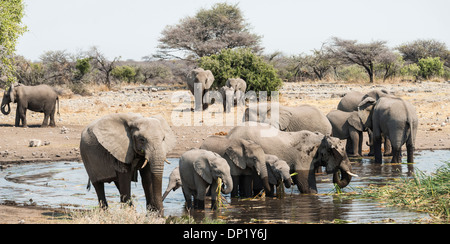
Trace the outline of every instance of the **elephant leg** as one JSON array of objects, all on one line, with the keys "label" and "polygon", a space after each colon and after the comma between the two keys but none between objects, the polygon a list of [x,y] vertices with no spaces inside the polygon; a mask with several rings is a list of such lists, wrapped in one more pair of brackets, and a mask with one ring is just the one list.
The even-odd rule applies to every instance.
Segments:
[{"label": "elephant leg", "polygon": [[302,193],[317,193],[317,189],[315,177],[314,170],[296,170],[297,175],[293,177],[295,185],[296,184],[298,188],[298,190]]},{"label": "elephant leg", "polygon": [[231,197],[237,197],[239,196],[238,191],[239,193],[239,176],[237,175],[232,175],[233,187],[232,191],[231,192]]},{"label": "elephant leg", "polygon": [[49,118],[49,114],[45,113],[44,114],[44,119],[42,123],[41,127],[47,127],[48,126]]},{"label": "elephant leg", "polygon": [[389,138],[385,136],[383,136],[384,138],[384,156],[389,156],[393,155],[391,142]]},{"label": "elephant leg", "polygon": [[102,182],[92,182],[92,186],[93,185],[96,192],[98,198],[99,206],[104,209],[107,209],[108,207],[108,205],[106,199],[104,188],[104,183]]},{"label": "elephant leg", "polygon": [[391,163],[396,164],[401,162],[401,146],[400,148],[398,147],[393,147],[392,150],[392,156]]},{"label": "elephant leg", "polygon": [[19,106],[19,103],[17,106],[16,113],[15,121],[15,125],[17,128],[20,124],[21,118],[21,110]]},{"label": "elephant leg", "polygon": [[360,135],[362,133],[352,128],[348,130],[350,131],[349,132],[350,137],[351,138],[347,139],[347,143],[350,140],[352,144],[352,148],[353,154],[347,155],[350,156],[359,157],[361,156],[359,144],[360,144]]},{"label": "elephant leg", "polygon": [[240,195],[247,198],[250,197],[252,197],[252,191],[253,187],[252,183],[252,179],[251,175],[243,175],[240,181]]},{"label": "elephant leg", "polygon": [[382,159],[381,144],[381,133],[379,129],[374,124],[374,128],[372,136],[373,142],[374,153],[375,159],[375,163],[382,163]]},{"label": "elephant leg", "polygon": [[410,135],[406,143],[407,153],[407,163],[414,163],[414,153],[415,149],[414,144],[412,140],[411,135]]},{"label": "elephant leg", "polygon": [[50,114],[50,122],[49,126],[51,127],[55,127],[56,126],[55,119],[55,109],[53,109],[53,110]]},{"label": "elephant leg", "polygon": [[123,203],[129,202],[129,204],[131,205],[132,203],[130,202],[131,196],[131,178],[132,174],[128,173],[117,173],[118,177],[117,183],[115,180],[116,187],[118,188],[120,195],[120,201]]},{"label": "elephant leg", "polygon": [[186,204],[186,209],[188,210],[192,209],[193,205],[192,204],[192,195],[191,191],[183,187],[182,189]]}]

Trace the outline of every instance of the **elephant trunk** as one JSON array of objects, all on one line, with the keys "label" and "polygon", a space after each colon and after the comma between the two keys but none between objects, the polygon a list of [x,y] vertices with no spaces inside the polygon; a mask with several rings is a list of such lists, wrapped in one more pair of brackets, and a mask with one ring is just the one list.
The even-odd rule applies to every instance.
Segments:
[{"label": "elephant trunk", "polygon": [[[350,182],[352,178],[352,176],[356,176],[357,178],[357,175],[352,173],[351,170],[351,168],[350,161],[348,160],[342,162],[339,168],[333,175],[333,183],[337,184],[340,188],[343,188],[347,186]],[[339,172],[340,170],[340,174],[339,176]]]},{"label": "elephant trunk", "polygon": [[[9,114],[11,110],[10,108],[10,104],[8,103],[2,103],[1,108],[1,112],[5,115],[9,115]],[[7,111],[5,108],[7,105]]]},{"label": "elephant trunk", "polygon": [[150,194],[147,198],[147,206],[149,209],[153,209],[158,211],[162,217],[163,213],[162,183],[163,173],[164,167],[165,157],[157,157],[150,157],[149,162],[151,179]]},{"label": "elephant trunk", "polygon": [[265,161],[256,164],[256,170],[259,174],[260,178],[261,178],[264,190],[267,193],[271,192],[271,188],[269,183],[267,167]]},{"label": "elephant trunk", "polygon": [[223,176],[221,177],[224,185],[225,187],[226,188],[222,189],[222,193],[224,194],[228,194],[232,191],[233,187],[233,183],[231,175],[226,175],[228,176]]}]

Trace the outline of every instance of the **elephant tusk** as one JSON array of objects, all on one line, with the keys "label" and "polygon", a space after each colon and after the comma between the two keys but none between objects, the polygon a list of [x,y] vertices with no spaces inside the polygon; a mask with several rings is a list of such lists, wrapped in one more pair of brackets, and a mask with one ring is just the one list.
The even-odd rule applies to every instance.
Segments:
[{"label": "elephant tusk", "polygon": [[350,172],[351,171],[346,171],[346,173],[353,177],[360,177],[358,175]]},{"label": "elephant tusk", "polygon": [[168,164],[172,164],[166,159],[163,161],[167,163]]},{"label": "elephant tusk", "polygon": [[145,160],[142,167],[141,168],[141,169],[145,167],[147,165],[148,161],[148,159],[145,159]]}]

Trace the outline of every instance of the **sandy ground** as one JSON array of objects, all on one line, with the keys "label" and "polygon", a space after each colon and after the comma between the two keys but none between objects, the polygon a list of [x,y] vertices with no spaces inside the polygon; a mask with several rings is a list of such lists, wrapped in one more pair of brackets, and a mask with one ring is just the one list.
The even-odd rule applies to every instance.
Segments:
[{"label": "sandy ground", "polygon": [[[0,115],[0,156],[0,170],[21,163],[31,163],[41,161],[81,160],[79,152],[79,144],[81,132],[86,125],[98,118],[110,113],[133,112],[147,116],[162,114],[170,124],[177,137],[177,145],[167,157],[177,157],[190,148],[199,147],[206,137],[213,134],[227,132],[241,120],[242,110],[227,116],[234,116],[233,120],[227,117],[229,124],[223,125],[222,113],[213,113],[221,108],[212,106],[203,114],[195,114],[189,110],[189,101],[180,102],[179,96],[183,94],[190,94],[185,90],[161,89],[155,92],[147,87],[123,87],[119,90],[113,91],[94,91],[93,96],[83,97],[71,94],[67,91],[60,99],[60,116],[57,116],[56,127],[52,128],[40,128],[43,118],[43,114],[27,111],[28,128],[14,127],[15,105],[11,106],[12,112],[9,116]],[[293,106],[301,104],[310,104],[317,107],[326,114],[335,108],[343,95],[349,91],[354,90],[366,92],[372,89],[385,89],[410,102],[415,106],[419,117],[419,125],[416,142],[416,150],[431,149],[450,149],[450,82],[424,82],[416,83],[375,84],[301,83],[286,83],[280,91],[280,103],[284,105]],[[0,205],[0,223],[57,223],[61,221],[50,210],[31,207],[25,207]],[[37,147],[30,147],[30,140],[39,140],[41,145]],[[364,146],[363,150],[367,152],[368,147]],[[184,118],[181,123],[177,118]]]}]

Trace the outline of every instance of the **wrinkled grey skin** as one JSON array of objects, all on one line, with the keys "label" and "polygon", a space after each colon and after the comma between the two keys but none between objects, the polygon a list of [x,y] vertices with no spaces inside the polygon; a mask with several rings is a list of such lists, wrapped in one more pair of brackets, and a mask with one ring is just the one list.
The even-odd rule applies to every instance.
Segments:
[{"label": "wrinkled grey skin", "polygon": [[[290,167],[290,173],[294,172],[299,173],[293,179],[298,188],[301,193],[317,193],[315,174],[315,169],[321,166],[325,166],[327,174],[333,174],[333,181],[342,188],[348,185],[355,174],[351,173],[351,167],[350,162],[345,151],[345,147],[338,138],[327,136],[320,133],[307,131],[289,132],[280,131],[273,127],[266,124],[249,122],[244,125],[235,127],[229,132],[227,138],[232,139],[239,138],[253,141],[261,146],[266,154],[272,154],[285,161]],[[341,178],[338,177],[338,170],[341,170]]]},{"label": "wrinkled grey skin", "polygon": [[171,191],[175,191],[182,186],[180,174],[179,170],[179,166],[177,166],[171,173],[169,176],[169,180],[168,185],[163,195],[162,200],[163,202],[167,196],[170,192]]},{"label": "wrinkled grey skin", "polygon": [[175,145],[176,139],[172,131],[167,123],[162,116],[144,117],[139,114],[127,113],[120,114],[112,114],[104,116],[90,124],[82,131],[80,145],[80,153],[90,181],[93,185],[97,194],[100,206],[104,208],[108,206],[105,195],[104,188],[104,183],[114,182],[120,193],[120,198],[121,202],[126,202],[130,199],[131,193],[131,181],[137,181],[137,171],[138,169],[142,179],[142,185],[145,193],[147,206],[148,209],[157,210],[163,215],[162,194],[162,182],[164,163],[166,159],[166,155]]},{"label": "wrinkled grey skin", "polygon": [[209,136],[204,141],[200,148],[212,151],[217,153],[227,160],[230,167],[234,188],[231,194],[232,198],[237,196],[246,197],[252,196],[252,175],[254,174],[258,175],[266,192],[270,192],[270,188],[268,178],[268,174],[265,157],[266,158],[264,151],[259,145],[251,141],[238,138],[229,139],[223,136]]},{"label": "wrinkled grey skin", "polygon": [[327,114],[327,117],[330,122],[332,126],[332,136],[336,137],[342,140],[347,138],[347,152],[348,156],[352,156],[359,157],[362,155],[362,145],[363,137],[362,132],[368,130],[371,125],[371,121],[369,121],[369,116],[374,106],[375,100],[370,97],[366,99],[373,102],[367,102],[358,107],[358,111],[347,112],[338,110],[334,110]]},{"label": "wrinkled grey skin", "polygon": [[[179,165],[183,193],[186,201],[186,208],[203,209],[205,208],[205,196],[209,187],[211,187],[211,207],[213,210],[216,206],[217,192],[216,190],[218,186],[217,179],[221,178],[225,188],[221,190],[225,194],[230,193],[233,188],[233,184],[230,172],[230,168],[226,160],[216,153],[201,149],[193,149],[182,154],[180,158]],[[194,204],[192,204],[192,196],[194,200]]]},{"label": "wrinkled grey skin", "polygon": [[[209,70],[205,70],[201,68],[196,68],[191,71],[187,78],[187,84],[189,89],[192,93],[194,95],[195,103],[195,111],[199,111],[208,107],[208,103],[203,103],[204,97],[207,93],[214,81],[214,77],[211,71]],[[196,87],[196,83],[198,85],[198,89],[199,90],[195,91]]]},{"label": "wrinkled grey skin", "polygon": [[[15,126],[18,127],[21,122],[23,127],[27,127],[26,111],[28,109],[32,111],[44,113],[44,118],[41,127],[46,127],[49,125],[52,127],[56,126],[55,121],[56,102],[58,102],[58,111],[59,109],[59,100],[58,95],[53,88],[47,85],[27,86],[20,84],[13,85],[13,83],[8,90],[4,92],[1,107],[1,111],[4,115],[8,115],[11,112],[10,103],[17,103]],[[50,119],[50,125],[49,122],[49,117]]]},{"label": "wrinkled grey skin", "polygon": [[[269,183],[271,188],[271,192],[267,193],[268,196],[272,196],[275,195],[275,188],[279,186],[282,182],[286,188],[290,188],[293,183],[292,179],[290,175],[290,168],[286,161],[280,159],[274,155],[266,154],[266,164],[268,172],[269,179]],[[258,177],[253,179],[253,190],[255,194],[260,192],[263,188]]]},{"label": "wrinkled grey skin", "polygon": [[342,111],[349,112],[356,111],[358,110],[358,106],[366,97],[370,97],[376,100],[377,100],[381,97],[387,96],[391,96],[393,95],[389,92],[383,89],[379,90],[373,90],[365,94],[362,93],[357,91],[352,91],[347,93],[340,101],[337,107],[337,109]]},{"label": "wrinkled grey skin", "polygon": [[407,163],[413,163],[414,159],[413,155],[415,146],[415,141],[418,125],[418,119],[416,111],[413,105],[406,101],[400,98],[390,97],[383,97],[377,100],[372,113],[372,126],[374,144],[375,158],[375,163],[382,163],[381,146],[381,138],[382,134],[391,141],[392,151],[392,158],[391,163],[401,163],[401,146],[406,143],[407,153]]},{"label": "wrinkled grey skin", "polygon": [[226,86],[231,88],[235,91],[234,100],[236,100],[236,104],[239,106],[244,105],[244,96],[246,91],[247,85],[245,81],[243,79],[239,78],[229,78],[226,82]]},{"label": "wrinkled grey skin", "polygon": [[235,92],[234,88],[225,86],[224,86],[220,88],[219,91],[222,96],[222,97],[224,112],[229,113],[234,105],[234,98]]},{"label": "wrinkled grey skin", "polygon": [[243,121],[252,121],[270,124],[282,131],[293,131],[308,130],[313,132],[317,131],[325,135],[330,135],[332,131],[332,126],[324,114],[320,110],[313,106],[306,104],[295,107],[291,107],[280,105],[278,105],[279,114],[278,118],[274,117],[273,110],[273,105],[267,104],[260,104],[257,106],[251,106],[247,108],[243,117]]}]

